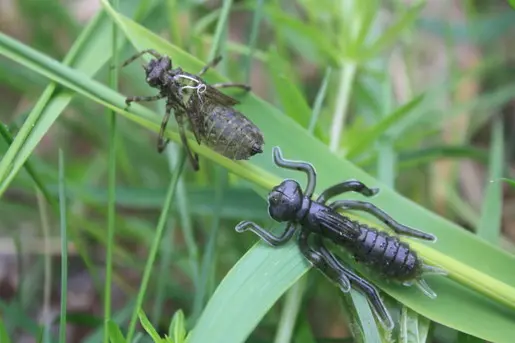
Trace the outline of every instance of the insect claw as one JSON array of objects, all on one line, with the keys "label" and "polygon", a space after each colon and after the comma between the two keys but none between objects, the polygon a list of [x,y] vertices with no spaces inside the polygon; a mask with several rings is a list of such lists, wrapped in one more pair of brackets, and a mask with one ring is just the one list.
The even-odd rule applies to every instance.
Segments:
[{"label": "insect claw", "polygon": [[430,287],[425,280],[421,279],[418,280],[414,282],[417,287],[427,296],[432,299],[434,299],[438,296],[437,295]]},{"label": "insect claw", "polygon": [[444,276],[448,275],[448,273],[445,269],[435,266],[424,264],[422,266],[422,274],[425,275],[440,275]]}]

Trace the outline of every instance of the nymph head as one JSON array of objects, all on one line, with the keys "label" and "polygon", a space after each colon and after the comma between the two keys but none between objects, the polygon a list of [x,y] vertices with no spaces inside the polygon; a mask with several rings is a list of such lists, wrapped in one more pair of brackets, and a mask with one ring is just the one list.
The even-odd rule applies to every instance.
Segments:
[{"label": "nymph head", "polygon": [[295,217],[297,212],[301,209],[303,196],[300,185],[295,180],[284,180],[282,183],[272,189],[268,196],[268,204],[269,202],[268,212],[273,219],[280,222],[293,220]]},{"label": "nymph head", "polygon": [[146,65],[144,67],[146,74],[146,81],[151,87],[158,88],[162,85],[165,79],[163,76],[166,72],[172,68],[172,63],[169,57],[165,56],[157,59],[153,59]]}]

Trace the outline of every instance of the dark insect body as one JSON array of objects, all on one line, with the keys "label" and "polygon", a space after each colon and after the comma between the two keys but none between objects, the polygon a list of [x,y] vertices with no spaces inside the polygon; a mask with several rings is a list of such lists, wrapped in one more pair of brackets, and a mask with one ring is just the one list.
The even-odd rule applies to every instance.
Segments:
[{"label": "dark insect body", "polygon": [[203,101],[202,96],[193,94],[189,97],[188,108],[192,114],[193,126],[197,129],[201,140],[208,146],[215,151],[233,160],[243,160],[262,152],[262,146],[264,142],[261,131],[245,116],[228,105],[222,105],[213,101]]},{"label": "dark insect body", "polygon": [[[146,75],[146,81],[151,87],[159,89],[159,94],[154,96],[130,96],[126,98],[127,108],[133,102],[152,101],[166,99],[166,111],[162,122],[158,140],[158,152],[162,152],[169,141],[163,137],[172,109],[177,122],[182,143],[187,152],[191,164],[194,170],[199,170],[198,155],[192,152],[188,144],[184,127],[187,119],[190,128],[194,135],[198,144],[203,143],[217,152],[231,159],[236,160],[248,159],[258,153],[262,153],[262,148],[264,141],[261,131],[247,118],[241,113],[231,107],[239,103],[239,101],[221,92],[217,88],[239,87],[247,91],[251,88],[245,84],[231,83],[220,83],[209,85],[200,77],[211,67],[215,67],[221,59],[220,55],[208,64],[197,74],[191,74],[179,68],[172,69],[172,61],[168,56],[162,55],[151,49],[147,49],[133,56],[123,63],[122,67],[127,65],[147,52],[154,57],[148,64],[143,65]],[[189,100],[186,100],[185,90],[190,90]]]},{"label": "dark insect body", "polygon": [[[386,279],[400,282],[408,286],[414,284],[419,287],[424,294],[432,298],[437,297],[422,277],[428,274],[447,275],[446,270],[425,264],[410,247],[407,243],[400,241],[397,237],[364,225],[337,212],[339,209],[364,211],[376,217],[398,234],[435,242],[436,236],[412,228],[399,223],[373,204],[368,202],[352,200],[337,200],[327,204],[328,199],[351,190],[369,198],[380,191],[376,188],[370,188],[356,180],[349,180],[325,189],[315,201],[312,197],[316,183],[316,171],[310,163],[292,161],[283,159],[279,147],[273,147],[274,163],[281,167],[305,172],[308,176],[308,183],[304,193],[297,181],[287,179],[272,189],[268,196],[268,212],[275,221],[288,223],[285,230],[280,236],[276,236],[252,222],[242,221],[236,227],[236,231],[241,232],[249,230],[271,245],[278,246],[288,242],[299,228],[298,244],[301,251],[311,264],[337,285],[344,292],[348,292],[352,287],[364,293],[367,297],[381,323],[390,331],[394,326],[393,322],[375,287],[369,282],[345,265],[341,259],[328,250],[323,241],[327,239],[354,255],[355,259]],[[313,243],[309,243],[312,235]]]}]

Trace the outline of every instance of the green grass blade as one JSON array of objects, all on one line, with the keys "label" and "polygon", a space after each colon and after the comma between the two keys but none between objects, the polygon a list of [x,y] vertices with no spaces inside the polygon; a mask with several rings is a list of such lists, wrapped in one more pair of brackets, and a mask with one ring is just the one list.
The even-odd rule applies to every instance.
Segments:
[{"label": "green grass blade", "polygon": [[184,314],[182,310],[178,310],[174,315],[172,320],[170,324],[168,336],[173,338],[173,342],[176,343],[181,343],[185,341],[187,334],[185,326],[185,321]]},{"label": "green grass blade", "polygon": [[[154,342],[161,342],[162,340],[160,336],[148,319],[144,311],[140,309],[138,312],[138,316],[141,324],[145,331],[150,335]],[[131,339],[127,339],[128,342],[131,342]]]},{"label": "green grass blade", "polygon": [[141,308],[149,279],[154,266],[154,263],[161,240],[164,229],[169,216],[169,212],[175,193],[177,184],[179,177],[182,172],[186,158],[185,154],[181,154],[181,157],[173,174],[168,190],[167,194],[156,230],[155,235],[149,254],[145,268],[133,313],[129,325],[127,336],[127,341],[131,342],[134,334],[137,316]]},{"label": "green grass blade", "polygon": [[223,3],[221,12],[219,17],[214,35],[213,41],[208,59],[210,61],[214,59],[220,52],[222,45],[222,41],[224,30],[226,29],[228,18],[232,4],[232,0],[224,0]]},{"label": "green grass blade", "polygon": [[300,89],[298,89],[296,85],[288,79],[284,72],[288,67],[287,63],[280,57],[276,50],[269,52],[269,58],[268,65],[270,77],[272,78],[274,85],[275,91],[283,108],[285,113],[299,123],[302,127],[308,127],[311,115],[311,111]]},{"label": "green grass blade", "polygon": [[124,338],[122,333],[120,329],[116,323],[109,319],[106,323],[105,329],[108,333],[108,337],[110,342],[113,343],[123,343],[127,342]]},{"label": "green grass blade", "polygon": [[339,72],[340,76],[338,90],[338,95],[334,110],[332,123],[330,133],[330,140],[329,147],[332,152],[337,151],[340,145],[341,134],[344,131],[346,118],[352,91],[352,87],[357,70],[357,64],[351,60],[347,62],[343,63]]},{"label": "green grass blade", "polygon": [[501,118],[496,118],[493,123],[491,133],[492,137],[490,147],[490,154],[489,171],[485,195],[483,202],[480,221],[477,228],[477,232],[478,236],[495,245],[499,244],[502,216],[502,183],[495,181],[502,177],[504,168],[504,153],[503,124]]},{"label": "green grass blade", "polygon": [[324,75],[321,85],[317,94],[314,102],[310,120],[308,127],[308,132],[313,133],[315,132],[315,128],[319,118],[323,102],[325,98],[329,81],[331,76],[332,70],[329,66]]},{"label": "green grass blade", "polygon": [[416,4],[410,8],[392,25],[369,47],[363,55],[362,58],[368,58],[376,56],[384,49],[398,39],[400,33],[408,27],[410,27],[415,20],[421,16],[419,14],[425,4],[425,0],[423,0]]},{"label": "green grass blade", "polygon": [[251,68],[258,37],[259,27],[263,13],[263,4],[264,0],[257,0],[252,21],[249,38],[248,47],[249,51],[246,57],[245,64],[244,68],[246,73],[246,83],[250,83]]},{"label": "green grass blade", "polygon": [[506,178],[501,178],[499,179],[509,184],[513,187],[515,187],[515,180],[510,179]]},{"label": "green grass blade", "polygon": [[[299,49],[301,54],[304,56],[309,56],[316,52],[322,54],[324,58],[329,61],[331,65],[337,65],[340,61],[341,57],[341,53],[330,38],[328,38],[327,32],[323,32],[313,24],[305,23],[298,19],[284,12],[277,6],[269,5],[265,7],[265,13],[276,28],[276,30],[283,34],[291,32],[296,40],[292,48]],[[275,35],[280,34],[277,31]]]},{"label": "green grass blade", "polygon": [[0,342],[5,343],[11,343],[8,333],[3,320],[1,316],[0,319]]},{"label": "green grass blade", "polygon": [[62,150],[59,150],[59,193],[60,215],[61,252],[61,297],[60,320],[60,327],[59,332],[60,342],[62,343],[66,342],[67,304],[67,297],[68,289],[67,285],[68,275],[67,273],[68,269],[68,247],[67,224],[67,215],[66,194],[64,158]]},{"label": "green grass blade", "polygon": [[421,317],[415,312],[411,310],[404,306],[401,311],[400,328],[399,332],[399,336],[398,343],[426,343],[429,330],[430,321],[426,318]]},{"label": "green grass blade", "polygon": [[192,322],[195,322],[198,318],[205,304],[205,299],[207,295],[208,279],[214,269],[215,259],[215,248],[221,223],[221,219],[219,215],[221,204],[225,195],[225,189],[227,186],[227,172],[220,168],[216,168],[217,179],[215,183],[216,187],[215,192],[215,197],[213,202],[216,208],[215,215],[213,218],[212,227],[209,233],[207,243],[202,261],[195,299],[193,306]]},{"label": "green grass blade", "polygon": [[[105,325],[104,332],[104,343],[108,343],[109,339],[108,326],[111,316],[111,299],[112,279],[113,257],[113,251],[115,231],[116,203],[116,170],[117,160],[116,156],[117,140],[117,134],[116,113],[112,110],[108,110],[109,126],[109,130],[108,134],[109,138],[108,147],[109,145],[108,160],[108,178],[107,182],[108,192],[107,217],[107,234],[105,279],[104,294],[104,321]],[[109,78],[108,83],[113,90],[117,90],[118,86],[118,26],[113,22],[112,26],[111,51],[111,67],[109,71]],[[112,0],[112,4],[113,8],[118,9],[119,5],[118,0]]]},{"label": "green grass blade", "polygon": [[275,336],[274,343],[290,343],[293,335],[293,332],[302,302],[304,292],[307,286],[307,277],[305,276],[293,285],[286,294],[284,306],[282,310],[281,316],[278,324],[278,328]]},{"label": "green grass blade", "polygon": [[380,135],[387,131],[391,127],[407,116],[420,104],[423,99],[423,95],[419,95],[412,100],[398,108],[364,133],[355,143],[348,147],[348,152],[346,156],[349,159],[355,158],[356,156],[370,148]]}]

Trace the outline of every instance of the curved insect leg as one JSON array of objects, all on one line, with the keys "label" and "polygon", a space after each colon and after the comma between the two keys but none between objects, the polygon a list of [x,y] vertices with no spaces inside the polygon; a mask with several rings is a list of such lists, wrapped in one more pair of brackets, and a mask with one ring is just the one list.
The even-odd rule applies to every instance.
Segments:
[{"label": "curved insect leg", "polygon": [[401,224],[388,215],[388,214],[371,203],[357,200],[338,200],[329,205],[332,209],[357,210],[366,212],[374,216],[379,219],[390,228],[398,234],[435,242],[437,237],[432,234],[417,230],[405,225]]},{"label": "curved insect leg", "polygon": [[183,116],[184,112],[175,110],[175,117],[178,124],[181,141],[187,154],[193,169],[196,171],[200,170],[199,169],[198,154],[191,151],[186,135],[184,127]]},{"label": "curved insect leg", "polygon": [[167,97],[160,94],[159,95],[151,96],[130,96],[125,99],[126,106],[124,110],[127,110],[128,108],[132,102],[145,102],[156,101]]},{"label": "curved insect leg", "polygon": [[202,76],[209,68],[213,68],[221,61],[222,57],[220,54],[219,56],[217,56],[211,61],[206,64],[196,75],[198,76]]},{"label": "curved insect leg", "polygon": [[388,331],[392,330],[394,326],[391,316],[386,307],[381,299],[377,290],[374,286],[364,279],[356,274],[355,272],[343,265],[343,263],[340,258],[327,249],[323,242],[321,237],[317,235],[315,238],[315,242],[317,249],[324,257],[327,261],[331,261],[331,264],[334,265],[338,272],[345,276],[352,286],[354,288],[360,291],[366,295],[369,302],[372,306],[372,308],[380,322]]},{"label": "curved insect leg", "polygon": [[444,276],[448,275],[447,271],[439,267],[435,266],[428,265],[422,262],[422,271],[420,277],[415,280],[407,281],[402,284],[406,286],[411,286],[414,284],[427,296],[432,299],[436,298],[437,294],[433,291],[427,283],[422,277],[428,275],[440,275]]},{"label": "curved insect leg", "polygon": [[364,196],[369,197],[373,196],[379,192],[379,188],[369,188],[363,183],[359,181],[355,180],[349,180],[332,186],[323,191],[319,197],[318,196],[317,202],[324,204],[330,198],[343,193],[353,191],[361,194]]},{"label": "curved insect leg", "polygon": [[160,130],[158,138],[158,143],[157,148],[159,153],[161,153],[165,148],[169,141],[169,139],[165,139],[164,137],[164,133],[171,114],[171,109],[174,108],[170,105],[172,104],[167,103],[166,106],[165,114],[161,123]]},{"label": "curved insect leg", "polygon": [[275,164],[283,168],[306,172],[308,178],[307,185],[305,190],[304,195],[310,198],[313,194],[316,184],[316,172],[314,167],[310,163],[297,161],[287,160],[282,157],[282,153],[279,147],[276,145],[273,149],[273,156]]},{"label": "curved insect leg", "polygon": [[422,275],[440,275],[444,276],[448,275],[448,272],[442,268],[435,266],[430,265],[423,263],[422,266]]},{"label": "curved insect leg", "polygon": [[138,58],[147,53],[152,55],[153,56],[158,59],[162,57],[156,50],[152,49],[145,49],[147,50],[143,50],[138,53],[137,53],[125,61],[121,66],[122,68],[126,66],[131,63]]},{"label": "curved insect leg", "polygon": [[310,247],[308,240],[311,233],[309,230],[302,229],[298,239],[299,248],[303,255],[305,256],[315,269],[319,270],[322,274],[339,287],[342,292],[346,293],[350,291],[350,282],[345,273],[335,264],[333,260],[327,258],[319,251]]},{"label": "curved insect leg", "polygon": [[[175,111],[175,116],[179,129],[179,134],[183,145],[192,166],[195,171],[199,171],[198,156],[196,153],[192,153],[189,147],[184,128],[183,117],[183,112],[176,108]],[[165,115],[162,122],[158,139],[158,152],[161,153],[169,142],[169,139],[164,139],[164,132],[169,119],[171,113],[172,105],[167,103]]]},{"label": "curved insect leg", "polygon": [[267,243],[273,246],[279,246],[289,241],[293,235],[297,227],[294,223],[290,222],[287,225],[284,232],[280,236],[276,236],[252,222],[248,221],[241,221],[235,228],[236,231],[240,233],[249,230],[254,233]]}]

